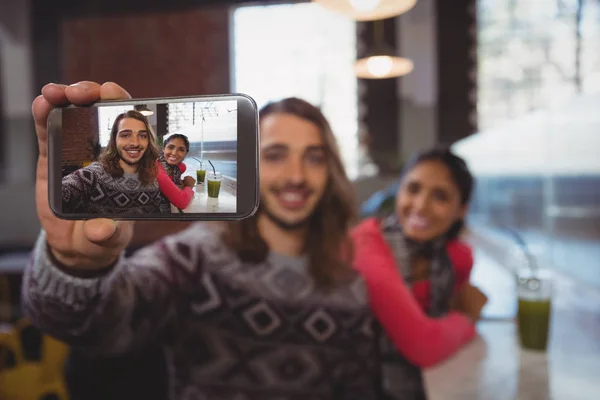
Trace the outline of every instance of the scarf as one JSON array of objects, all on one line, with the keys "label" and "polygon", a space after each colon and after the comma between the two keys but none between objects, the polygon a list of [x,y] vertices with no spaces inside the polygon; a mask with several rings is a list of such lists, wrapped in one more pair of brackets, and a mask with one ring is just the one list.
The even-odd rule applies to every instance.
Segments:
[{"label": "scarf", "polygon": [[159,161],[167,173],[167,174],[173,182],[177,185],[181,185],[182,183],[181,177],[182,175],[181,171],[179,168],[179,164],[175,165],[176,166],[169,165],[164,157],[164,153],[162,153],[159,158]]},{"label": "scarf", "polygon": [[[430,261],[429,274],[429,279],[431,287],[429,309],[425,311],[429,317],[441,317],[448,312],[454,284],[454,268],[446,250],[447,239],[443,237],[424,243],[412,241],[404,236],[400,225],[395,215],[382,220],[382,232],[395,257],[397,266],[409,287],[414,283],[412,279],[412,263],[418,257],[423,257]],[[389,339],[385,337],[381,344],[383,363],[383,380],[390,399],[413,400],[427,400],[421,369],[411,363],[399,354]]]}]

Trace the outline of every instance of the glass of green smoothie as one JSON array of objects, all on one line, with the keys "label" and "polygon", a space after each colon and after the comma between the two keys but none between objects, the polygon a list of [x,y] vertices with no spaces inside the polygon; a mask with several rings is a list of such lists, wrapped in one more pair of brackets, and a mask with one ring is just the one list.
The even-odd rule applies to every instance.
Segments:
[{"label": "glass of green smoothie", "polygon": [[517,318],[520,341],[523,348],[541,351],[545,351],[547,348],[551,321],[552,289],[552,281],[548,271],[539,270],[537,269],[525,269],[518,272],[517,282],[518,298],[518,314]]},{"label": "glass of green smoothie", "polygon": [[210,171],[210,170],[206,172],[207,191],[208,197],[214,198],[218,198],[219,196],[222,178],[222,174],[217,171]]},{"label": "glass of green smoothie", "polygon": [[197,184],[203,184],[205,180],[206,172],[206,170],[204,169],[197,169],[196,172],[197,180],[196,178]]},{"label": "glass of green smoothie", "polygon": [[196,170],[197,184],[204,184],[206,173],[206,169],[203,165],[203,163],[204,162],[196,160],[199,162],[199,166]]}]

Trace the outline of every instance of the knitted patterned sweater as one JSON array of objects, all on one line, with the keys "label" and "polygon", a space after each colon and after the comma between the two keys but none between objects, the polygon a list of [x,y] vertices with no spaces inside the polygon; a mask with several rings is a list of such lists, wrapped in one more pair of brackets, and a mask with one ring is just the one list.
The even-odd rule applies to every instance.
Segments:
[{"label": "knitted patterned sweater", "polygon": [[469,319],[454,312],[439,318],[428,318],[414,298],[398,271],[394,256],[375,221],[367,221],[351,231],[354,248],[355,276],[328,294],[316,288],[308,272],[306,259],[271,253],[265,262],[255,265],[242,262],[233,251],[222,243],[218,232],[200,223],[138,251],[131,257],[122,257],[110,271],[98,278],[76,278],[58,269],[51,257],[42,231],[24,275],[22,293],[23,311],[37,327],[91,354],[108,356],[135,349],[157,339],[163,343],[170,370],[171,399],[181,400],[373,400],[382,398],[382,382],[379,345],[382,335],[379,325],[400,353],[419,366],[472,338],[473,333],[455,329]]},{"label": "knitted patterned sweater", "polygon": [[123,257],[106,275],[98,278],[76,278],[56,268],[48,251],[43,231],[35,247],[32,263],[26,269],[23,285],[23,309],[37,326],[63,340],[93,354],[112,355],[136,348],[155,339],[162,340],[169,365],[170,398],[180,400],[375,400],[380,386],[376,340],[372,329],[374,320],[368,304],[365,284],[358,274],[330,294],[317,289],[307,272],[306,259],[271,253],[266,261],[257,265],[244,263],[220,239],[214,228],[197,223],[183,232],[167,237],[127,258]]},{"label": "knitted patterned sweater", "polygon": [[135,214],[150,213],[154,214],[161,213],[170,213],[170,206],[169,202],[159,189],[157,180],[147,185],[141,184],[137,174],[124,173],[122,177],[114,178],[106,171],[100,162],[94,162],[88,166],[80,169],[62,178],[62,192],[63,212],[70,213],[111,214],[130,213]]}]

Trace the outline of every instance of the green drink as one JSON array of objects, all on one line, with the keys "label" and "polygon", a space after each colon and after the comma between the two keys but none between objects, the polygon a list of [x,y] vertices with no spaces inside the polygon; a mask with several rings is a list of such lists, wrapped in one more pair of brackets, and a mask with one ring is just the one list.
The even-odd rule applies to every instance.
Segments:
[{"label": "green drink", "polygon": [[197,183],[199,184],[203,184],[205,179],[206,174],[206,170],[203,170],[200,169],[196,170],[197,179]]},{"label": "green drink", "polygon": [[222,174],[219,172],[208,171],[206,179],[207,181],[207,191],[208,197],[213,198],[218,198],[219,196],[222,178]]},{"label": "green drink", "polygon": [[551,300],[533,300],[519,299],[518,304],[518,319],[520,340],[523,347],[536,350],[546,350],[547,346],[550,323],[551,307]]},{"label": "green drink", "polygon": [[518,277],[517,287],[518,289],[518,312],[517,316],[519,336],[522,347],[534,350],[543,351],[547,349],[549,335],[551,315],[551,305],[552,301],[551,296],[552,289],[549,275],[543,271],[521,271]]}]

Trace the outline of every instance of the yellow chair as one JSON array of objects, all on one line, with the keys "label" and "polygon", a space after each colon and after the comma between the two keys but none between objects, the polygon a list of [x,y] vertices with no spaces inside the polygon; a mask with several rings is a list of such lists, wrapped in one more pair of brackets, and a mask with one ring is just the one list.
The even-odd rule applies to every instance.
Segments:
[{"label": "yellow chair", "polygon": [[[66,385],[64,378],[64,367],[69,351],[68,347],[61,342],[47,335],[42,334],[26,320],[21,320],[9,332],[0,332],[0,400],[42,400],[49,395],[53,395],[52,399],[68,400]],[[29,341],[26,345],[23,340]]]}]

